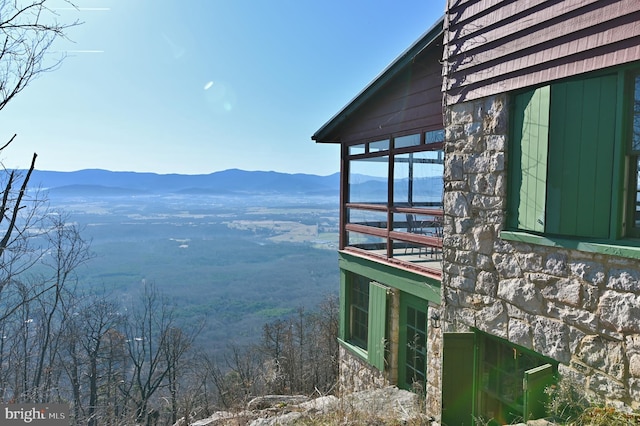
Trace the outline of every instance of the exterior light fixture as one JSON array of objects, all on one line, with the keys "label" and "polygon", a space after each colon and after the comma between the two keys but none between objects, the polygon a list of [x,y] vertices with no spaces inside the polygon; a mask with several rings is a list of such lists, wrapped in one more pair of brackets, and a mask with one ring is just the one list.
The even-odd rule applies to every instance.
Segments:
[{"label": "exterior light fixture", "polygon": [[430,317],[431,321],[431,325],[432,327],[437,329],[440,328],[441,324],[441,319],[439,314],[437,313],[433,313]]}]

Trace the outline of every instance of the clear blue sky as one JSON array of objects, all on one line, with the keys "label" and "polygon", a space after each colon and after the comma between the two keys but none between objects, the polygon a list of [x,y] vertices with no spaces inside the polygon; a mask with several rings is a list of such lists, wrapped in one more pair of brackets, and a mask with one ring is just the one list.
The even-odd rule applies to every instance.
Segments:
[{"label": "clear blue sky", "polygon": [[27,168],[33,153],[38,152],[37,169],[67,171],[90,168],[163,173],[201,174],[232,168],[326,175],[338,171],[339,151],[335,145],[316,144],[309,138],[437,20],[443,14],[445,0],[77,0],[78,10],[68,10],[62,1],[49,0],[58,7],[59,21],[84,20],[84,24],[68,31],[73,43],[56,43],[56,49],[69,52],[61,68],[36,79],[0,113],[0,141],[18,133],[15,143],[1,154],[4,166]]}]

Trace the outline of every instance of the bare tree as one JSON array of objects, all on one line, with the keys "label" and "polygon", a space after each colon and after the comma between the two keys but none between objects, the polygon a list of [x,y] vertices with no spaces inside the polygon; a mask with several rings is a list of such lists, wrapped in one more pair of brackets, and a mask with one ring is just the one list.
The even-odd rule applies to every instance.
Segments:
[{"label": "bare tree", "polygon": [[[157,417],[157,409],[150,406],[151,398],[165,385],[171,369],[167,363],[167,348],[171,347],[170,340],[177,333],[170,331],[175,328],[173,311],[167,301],[163,299],[154,286],[145,283],[140,302],[130,315],[126,327],[128,359],[131,364],[130,373],[122,388],[123,395],[135,404],[135,422],[151,426]],[[183,352],[185,348],[178,348]]]},{"label": "bare tree", "polygon": [[78,297],[64,331],[64,346],[59,352],[62,368],[68,377],[73,403],[73,418],[77,424],[97,425],[102,418],[105,425],[107,415],[104,410],[100,411],[100,404],[104,407],[109,406],[108,394],[115,389],[115,385],[110,383],[113,379],[113,365],[124,360],[124,351],[114,352],[111,337],[115,329],[122,325],[121,317],[118,304],[109,299],[106,294],[92,294],[85,297]]},{"label": "bare tree", "polygon": [[171,416],[171,424],[176,423],[179,409],[179,401],[182,372],[187,370],[186,368],[187,364],[184,359],[186,352],[190,349],[197,334],[196,330],[190,334],[185,333],[181,328],[173,327],[167,330],[167,335],[164,341],[163,353],[164,352],[166,366],[168,370],[167,374]]},{"label": "bare tree", "polygon": [[227,352],[219,359],[207,356],[205,368],[207,376],[212,382],[216,390],[220,404],[225,408],[237,408],[245,405],[251,397],[262,394],[264,390],[263,382],[262,359],[260,352],[257,348],[243,347],[232,343],[227,346]]},{"label": "bare tree", "polygon": [[[64,54],[57,55],[48,55],[53,43],[57,39],[66,37],[66,30],[80,23],[76,21],[65,24],[58,22],[56,14],[50,6],[53,0],[0,0],[0,111],[34,79],[43,73],[56,69],[64,58]],[[34,236],[32,231],[38,230],[37,220],[42,217],[38,208],[42,205],[42,199],[27,192],[28,183],[35,166],[37,156],[34,152],[29,168],[24,175],[18,171],[5,169],[0,177],[0,257],[0,297],[5,288],[12,283],[13,277],[32,266],[38,259],[38,254],[33,252],[27,241]],[[19,307],[14,304],[13,309],[5,305],[5,312],[0,314],[0,320],[10,315]],[[14,133],[0,148],[0,153],[17,138]]]},{"label": "bare tree", "polygon": [[[91,258],[88,242],[83,239],[79,230],[75,224],[67,222],[67,215],[53,214],[48,216],[50,223],[50,228],[45,235],[46,246],[49,247],[48,255],[43,258],[43,265],[47,266],[50,273],[43,286],[50,291],[37,299],[40,307],[42,327],[41,325],[40,348],[35,368],[32,388],[37,391],[42,388],[45,381],[49,384],[51,377],[43,377],[45,371],[52,372],[55,358],[56,360],[61,335],[70,316],[69,304],[73,290],[69,286],[75,287],[76,280],[75,275],[76,269]],[[40,394],[38,399],[43,402],[49,399]],[[44,386],[46,391],[50,386]]]},{"label": "bare tree", "polygon": [[338,373],[338,345],[337,341],[339,317],[338,302],[336,296],[327,296],[320,305],[319,312],[306,312],[303,308],[298,309],[296,315],[283,320],[278,320],[264,325],[262,340],[260,347],[262,352],[266,358],[265,367],[270,369],[268,384],[270,391],[278,393],[301,393],[310,394],[314,392],[329,393],[335,385]]},{"label": "bare tree", "polygon": [[[63,59],[65,55],[47,56],[54,41],[59,38],[66,38],[66,33],[69,28],[79,24],[79,22],[65,23],[58,22],[57,15],[51,7],[52,0],[31,0],[27,1],[13,0],[0,0],[0,7],[0,84],[0,110],[32,81],[42,73],[56,69]],[[65,2],[73,6],[69,0]]]}]

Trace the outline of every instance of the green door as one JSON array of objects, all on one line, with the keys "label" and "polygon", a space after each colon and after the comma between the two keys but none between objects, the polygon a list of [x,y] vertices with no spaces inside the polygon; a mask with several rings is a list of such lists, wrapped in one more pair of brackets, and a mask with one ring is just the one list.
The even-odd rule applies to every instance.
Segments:
[{"label": "green door", "polygon": [[474,425],[473,416],[473,396],[475,345],[475,333],[443,333],[443,367],[442,390],[442,425],[447,426],[465,426]]},{"label": "green door", "polygon": [[400,303],[400,330],[398,356],[398,386],[401,388],[414,391],[420,390],[424,391],[426,383],[426,363],[427,347],[426,343],[427,335],[427,321],[428,301],[406,293],[402,293]]},{"label": "green door", "polygon": [[546,417],[546,404],[548,400],[548,396],[545,392],[546,388],[555,382],[555,378],[553,374],[553,367],[549,363],[526,371],[525,370],[523,383],[524,391],[524,421]]}]

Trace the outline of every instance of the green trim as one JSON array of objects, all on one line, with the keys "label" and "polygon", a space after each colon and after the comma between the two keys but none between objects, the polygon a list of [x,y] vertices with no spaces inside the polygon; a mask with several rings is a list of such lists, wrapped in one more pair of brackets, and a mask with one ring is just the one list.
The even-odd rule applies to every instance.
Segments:
[{"label": "green trim", "polygon": [[344,270],[340,270],[340,284],[339,307],[340,314],[339,323],[339,339],[346,341],[348,338],[348,333],[347,324],[348,318],[347,313],[349,304],[349,300],[347,288],[347,275]]},{"label": "green trim", "polygon": [[365,351],[361,348],[353,345],[345,341],[340,338],[338,338],[338,343],[352,354],[362,360],[363,362],[368,363],[368,355],[366,351]]},{"label": "green trim", "polygon": [[372,280],[397,289],[434,303],[440,304],[441,298],[440,292],[441,282],[438,280],[392,266],[383,264],[367,259],[340,252],[339,255],[339,265],[340,269],[364,276]]},{"label": "green trim", "polygon": [[613,238],[620,238],[625,235],[625,223],[627,219],[627,214],[624,207],[626,202],[629,182],[626,171],[626,163],[627,147],[630,143],[628,138],[630,137],[627,130],[629,117],[630,114],[626,113],[630,102],[629,96],[625,92],[625,88],[629,86],[626,76],[627,72],[624,68],[618,71],[617,80],[618,80],[616,96],[618,100],[615,113],[617,118],[615,122],[612,187],[622,189],[611,191],[611,219],[609,233]]},{"label": "green trim", "polygon": [[549,247],[570,249],[593,253],[636,259],[640,259],[640,241],[634,240],[598,241],[583,241],[545,236],[538,235],[520,231],[500,231],[500,238],[506,240],[530,244],[540,245]]}]

